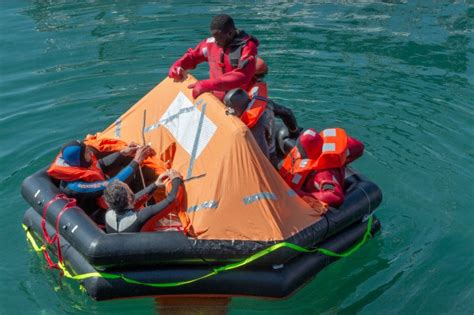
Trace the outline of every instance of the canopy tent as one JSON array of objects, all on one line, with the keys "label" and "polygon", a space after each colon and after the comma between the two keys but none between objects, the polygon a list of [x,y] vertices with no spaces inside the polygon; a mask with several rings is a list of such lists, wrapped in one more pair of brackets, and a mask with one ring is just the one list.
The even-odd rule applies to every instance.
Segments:
[{"label": "canopy tent", "polygon": [[103,132],[98,134],[98,138],[113,138],[140,143],[149,143],[171,167],[176,169],[184,176],[187,199],[187,212],[197,238],[201,239],[279,241],[287,238],[321,219],[317,212],[291,190],[263,154],[249,130],[238,118],[226,114],[224,105],[210,93],[206,93],[194,100],[187,86],[197,80],[189,74],[185,81],[177,82],[167,77],[133,106]]}]

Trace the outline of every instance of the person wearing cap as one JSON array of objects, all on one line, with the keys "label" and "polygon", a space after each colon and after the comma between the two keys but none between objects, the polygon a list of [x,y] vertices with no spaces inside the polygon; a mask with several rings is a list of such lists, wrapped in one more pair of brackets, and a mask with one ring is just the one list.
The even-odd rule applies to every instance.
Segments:
[{"label": "person wearing cap", "polygon": [[[159,176],[157,180],[136,194],[135,195],[128,185],[122,181],[118,180],[112,181],[107,187],[104,192],[104,198],[108,208],[105,217],[105,225],[107,233],[139,232],[148,220],[157,215],[163,217],[169,213],[174,207],[174,203],[177,202],[179,188],[184,184],[181,176],[175,169],[170,169]],[[143,208],[137,211],[137,203],[142,199],[149,199],[158,188],[164,189],[164,180],[166,177],[171,183],[171,189],[165,198],[157,203]]]},{"label": "person wearing cap", "polygon": [[[62,192],[71,197],[75,198],[83,209],[91,212],[97,209],[97,207],[105,208],[106,207],[101,198],[103,191],[111,181],[116,180],[126,181],[130,180],[137,169],[143,162],[148,157],[154,154],[153,148],[146,146],[140,147],[133,143],[119,152],[112,153],[101,159],[97,159],[92,149],[81,141],[76,140],[65,144],[56,158],[47,171],[48,175],[54,179],[59,180],[59,187]],[[114,176],[108,179],[107,172],[120,165],[123,168]],[[133,160],[128,163],[124,168],[123,165],[129,161],[133,155]]]},{"label": "person wearing cap", "polygon": [[256,38],[242,30],[236,29],[233,19],[228,15],[222,14],[214,17],[211,22],[210,29],[212,36],[200,42],[194,49],[191,48],[169,68],[168,76],[176,80],[182,80],[185,76],[186,70],[194,69],[200,63],[207,61],[209,66],[209,79],[199,81],[188,86],[192,91],[193,98],[196,98],[204,92],[211,92],[222,101],[227,91],[236,88],[250,89],[255,72],[257,49],[259,42]]}]

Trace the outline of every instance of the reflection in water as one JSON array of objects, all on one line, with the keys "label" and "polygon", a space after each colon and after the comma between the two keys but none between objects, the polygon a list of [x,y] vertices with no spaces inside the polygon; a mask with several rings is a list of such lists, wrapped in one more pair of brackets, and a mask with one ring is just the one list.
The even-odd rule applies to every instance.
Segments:
[{"label": "reflection in water", "polygon": [[403,274],[403,270],[394,276],[390,281],[370,291],[361,298],[356,301],[349,306],[338,310],[338,314],[356,314],[363,310],[366,306],[370,304],[378,298],[397,283]]},{"label": "reflection in water", "polygon": [[220,297],[195,297],[191,298],[179,297],[162,297],[160,298],[156,298],[156,310],[158,314],[165,315],[192,315],[196,314],[203,315],[226,315],[228,310],[228,305],[230,302],[230,298]]},{"label": "reflection in water", "polygon": [[[332,312],[355,313],[376,310],[382,312],[425,310],[419,307],[419,300],[438,302],[437,312],[455,312],[467,313],[473,301],[472,268],[473,219],[472,212],[473,137],[474,61],[472,37],[473,9],[467,2],[397,1],[320,4],[284,1],[249,2],[236,4],[176,2],[124,1],[67,2],[61,1],[36,1],[19,4],[0,13],[8,22],[3,24],[0,105],[0,138],[2,142],[0,155],[1,203],[8,209],[23,209],[25,205],[17,191],[23,178],[50,162],[62,142],[104,128],[166,75],[169,65],[188,48],[207,36],[210,16],[225,11],[235,16],[238,25],[261,40],[259,52],[271,67],[268,78],[270,94],[276,101],[293,108],[301,125],[318,129],[339,125],[366,143],[366,154],[355,166],[383,187],[385,199],[380,212],[384,230],[361,256],[351,257],[332,265],[288,300],[270,302],[239,297],[212,309],[224,313],[227,307],[258,312],[315,313]],[[37,261],[28,262],[23,235],[17,232],[22,213],[14,211],[0,223],[11,241],[5,244],[6,261],[12,274],[5,283],[8,291],[7,313],[16,312],[18,305],[23,305],[27,314],[43,310],[47,313],[98,313],[170,311],[175,301],[163,302],[154,308],[154,299],[144,299],[95,303],[78,290],[75,282],[56,292],[44,286],[56,287],[42,269],[35,268]],[[205,66],[193,72],[202,78],[208,74]],[[403,292],[407,297],[400,302],[399,295],[403,288],[414,288]],[[184,310],[209,307],[199,304]],[[28,263],[15,264],[19,257]]]}]

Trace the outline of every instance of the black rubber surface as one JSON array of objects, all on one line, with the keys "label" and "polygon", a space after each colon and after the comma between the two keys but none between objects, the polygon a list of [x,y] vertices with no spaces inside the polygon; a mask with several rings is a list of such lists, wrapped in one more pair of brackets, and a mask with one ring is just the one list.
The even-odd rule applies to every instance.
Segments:
[{"label": "black rubber surface", "polygon": [[[60,234],[88,263],[96,267],[114,267],[181,264],[200,265],[211,263],[224,263],[243,259],[258,251],[271,245],[276,242],[265,242],[230,240],[198,240],[187,237],[179,232],[130,233],[118,234],[106,234],[93,222],[81,208],[76,207],[64,212],[60,219]],[[350,172],[346,180],[346,197],[345,202],[339,209],[332,209],[319,221],[286,240],[297,245],[308,247],[316,246],[329,237],[345,229],[374,211],[381,202],[382,196],[380,189],[373,183],[355,173]],[[25,179],[22,185],[22,195],[41,217],[44,205],[60,192],[43,169]],[[267,266],[287,263],[298,255],[292,250],[282,249],[258,261],[258,265]],[[57,216],[65,204],[64,200],[58,200],[49,207],[46,218],[48,223],[55,225]],[[25,223],[30,220],[31,214],[26,214]]]},{"label": "black rubber surface", "polygon": [[[233,270],[223,272],[216,275],[194,283],[177,287],[167,288],[154,287],[127,283],[121,279],[111,280],[100,278],[89,278],[82,282],[88,294],[95,300],[149,296],[179,295],[183,296],[202,295],[233,296],[251,296],[281,298],[289,295],[302,285],[310,280],[321,270],[336,259],[322,254],[300,254],[287,264],[263,266],[256,264]],[[175,265],[162,265],[120,268],[107,271],[124,275],[129,278],[147,283],[160,283],[173,282],[194,279],[212,271],[211,265],[205,265],[173,264]],[[321,243],[320,247],[340,253],[354,245],[364,234],[367,228],[367,222],[358,221],[343,231]],[[65,265],[74,274],[82,274],[97,271],[64,237],[61,237],[61,247]],[[41,223],[41,216],[30,207],[24,217],[24,223],[39,242],[42,238]],[[372,228],[372,235],[380,229],[380,222],[374,217]],[[47,228],[50,234],[55,233],[52,225],[48,223]],[[57,250],[53,246],[52,251]]]}]

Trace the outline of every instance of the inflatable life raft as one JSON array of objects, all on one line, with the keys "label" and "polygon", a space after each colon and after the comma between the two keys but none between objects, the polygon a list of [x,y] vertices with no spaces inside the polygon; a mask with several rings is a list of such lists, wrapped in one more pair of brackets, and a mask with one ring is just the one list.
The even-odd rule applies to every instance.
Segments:
[{"label": "inflatable life raft", "polygon": [[235,117],[226,115],[224,106],[207,92],[194,101],[186,87],[196,79],[190,76],[183,82],[174,82],[167,78],[97,137],[150,143],[157,152],[162,152],[172,144],[176,144],[176,149],[167,162],[185,176],[186,202],[186,213],[193,228],[193,235],[185,235],[181,230],[134,233],[107,234],[77,204],[59,193],[58,184],[48,176],[44,168],[24,180],[21,193],[31,207],[25,213],[23,224],[28,239],[35,250],[44,254],[50,266],[58,268],[66,277],[80,282],[90,296],[96,300],[148,296],[201,296],[205,295],[226,296],[285,297],[309,280],[319,271],[338,258],[348,256],[359,248],[380,229],[380,223],[373,213],[383,199],[380,189],[365,177],[349,169],[346,175],[346,196],[344,204],[338,208],[332,208],[321,217],[290,189],[263,155],[248,129]]}]

